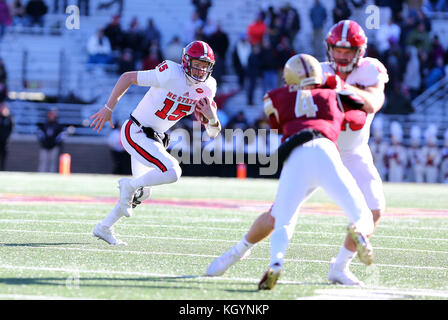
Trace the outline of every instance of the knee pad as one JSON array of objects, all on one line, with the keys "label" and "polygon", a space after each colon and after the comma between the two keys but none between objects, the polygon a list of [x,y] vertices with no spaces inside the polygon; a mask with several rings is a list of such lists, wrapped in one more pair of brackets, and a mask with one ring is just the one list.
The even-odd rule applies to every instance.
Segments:
[{"label": "knee pad", "polygon": [[179,179],[182,173],[182,170],[179,165],[174,167],[170,168],[164,173],[167,177],[168,182],[170,183],[177,182]]}]

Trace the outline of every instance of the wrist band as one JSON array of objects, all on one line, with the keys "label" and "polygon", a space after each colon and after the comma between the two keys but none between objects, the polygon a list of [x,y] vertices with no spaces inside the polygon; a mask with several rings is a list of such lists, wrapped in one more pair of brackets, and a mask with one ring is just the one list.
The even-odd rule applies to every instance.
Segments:
[{"label": "wrist band", "polygon": [[113,111],[109,106],[108,108],[107,104],[105,104],[104,107],[111,112],[113,112]]},{"label": "wrist band", "polygon": [[218,123],[218,119],[211,119],[213,120],[209,120],[209,124],[213,126],[214,126]]}]

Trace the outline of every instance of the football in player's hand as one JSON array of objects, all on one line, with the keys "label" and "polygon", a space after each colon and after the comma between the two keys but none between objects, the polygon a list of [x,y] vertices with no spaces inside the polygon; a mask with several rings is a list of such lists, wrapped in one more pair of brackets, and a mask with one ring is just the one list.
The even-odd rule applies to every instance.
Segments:
[{"label": "football in player's hand", "polygon": [[200,98],[195,106],[195,111],[194,111],[196,118],[202,123],[206,125],[209,121],[206,115],[207,115],[208,113],[209,117],[213,117],[213,113],[217,111],[216,110],[212,110],[212,108],[217,109],[215,102],[211,99],[207,97],[202,97],[204,98]]},{"label": "football in player's hand", "polygon": [[208,122],[208,120],[203,114],[197,106],[196,105],[194,113],[197,120],[201,122],[203,124],[209,123]]}]

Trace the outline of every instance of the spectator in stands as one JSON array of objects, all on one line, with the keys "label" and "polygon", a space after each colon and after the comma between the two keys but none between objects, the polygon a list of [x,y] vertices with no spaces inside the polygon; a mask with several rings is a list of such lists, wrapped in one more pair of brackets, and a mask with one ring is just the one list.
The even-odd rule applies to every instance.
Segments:
[{"label": "spectator in stands", "polygon": [[88,62],[90,64],[110,64],[114,62],[114,58],[113,60],[111,45],[108,38],[104,35],[104,31],[101,29],[99,29],[96,34],[92,35],[89,39],[87,44]]},{"label": "spectator in stands", "polygon": [[413,46],[407,47],[407,53],[409,57],[406,68],[403,81],[405,86],[410,93],[410,97],[412,100],[419,94],[421,85],[420,66],[420,62],[417,48]]},{"label": "spectator in stands", "polygon": [[11,25],[12,23],[12,18],[9,7],[5,0],[0,0],[0,39],[2,39],[5,33],[7,27]]},{"label": "spectator in stands", "polygon": [[292,7],[290,3],[288,1],[283,8],[280,9],[280,15],[284,28],[286,31],[289,38],[291,44],[293,44],[296,36],[299,31],[300,31],[301,25],[300,17],[296,8]]},{"label": "spectator in stands", "polygon": [[109,40],[111,47],[112,51],[117,51],[121,50],[122,46],[123,38],[124,34],[121,27],[121,19],[120,15],[115,15],[112,19],[112,20],[104,29],[104,34]]},{"label": "spectator in stands", "polygon": [[0,57],[0,103],[1,103],[6,100],[8,96],[7,77],[7,72],[4,64],[2,59]]},{"label": "spectator in stands", "polygon": [[393,182],[403,182],[404,178],[405,171],[407,164],[407,156],[405,147],[402,144],[403,134],[403,130],[401,125],[397,121],[393,121],[390,128],[391,136],[391,144],[388,149],[386,155],[386,161],[388,168],[388,181]]},{"label": "spectator in stands", "polygon": [[336,0],[335,3],[334,9],[332,11],[333,19],[333,23],[335,24],[340,21],[343,20],[349,19],[351,15],[351,11],[346,1],[347,0]]},{"label": "spectator in stands", "polygon": [[131,170],[130,169],[131,164],[129,154],[125,150],[121,142],[121,128],[120,123],[116,122],[108,137],[107,141],[109,146],[114,165],[112,173],[119,175],[125,175],[130,174]]},{"label": "spectator in stands", "polygon": [[198,12],[194,11],[191,16],[191,20],[186,22],[182,29],[182,33],[185,37],[182,39],[184,43],[189,43],[197,39],[195,38],[197,30],[201,27],[202,27],[204,23],[200,18],[199,20]]},{"label": "spectator in stands", "polygon": [[383,118],[378,116],[373,120],[372,127],[372,137],[369,141],[369,146],[371,150],[372,155],[374,164],[378,171],[383,181],[386,181],[387,169],[385,161],[388,148],[389,148],[389,144],[384,138],[383,122]]},{"label": "spectator in stands", "polygon": [[212,34],[216,31],[217,26],[211,19],[207,19],[203,25],[202,26],[202,30],[206,40],[204,41],[208,41],[208,40]]},{"label": "spectator in stands", "polygon": [[248,65],[248,59],[251,52],[251,46],[247,38],[246,34],[242,33],[244,34],[240,34],[239,38],[235,45],[232,56],[233,66],[238,77],[238,82],[240,89],[244,88],[246,76],[248,75],[246,73]]},{"label": "spectator in stands", "polygon": [[126,48],[121,51],[121,55],[119,60],[118,63],[118,74],[122,74],[129,71],[135,70],[135,65],[134,52],[131,48]]},{"label": "spectator in stands", "polygon": [[6,166],[7,148],[8,141],[13,129],[14,125],[13,119],[12,119],[9,108],[7,104],[3,102],[0,105],[0,171],[4,171]]},{"label": "spectator in stands", "polygon": [[350,0],[352,8],[352,13],[350,17],[350,19],[356,21],[359,25],[363,25],[366,19],[365,8],[367,1],[368,0]]},{"label": "spectator in stands", "polygon": [[25,23],[25,7],[22,2],[21,0],[15,0],[10,3],[10,12],[12,19],[12,24],[15,26],[23,26]]},{"label": "spectator in stands", "polygon": [[323,60],[324,56],[324,46],[321,44],[324,43],[324,33],[323,29],[325,22],[327,18],[327,11],[325,7],[321,3],[319,0],[314,0],[314,4],[310,10],[310,19],[312,24],[313,32],[312,44],[313,50],[313,54],[319,61]]},{"label": "spectator in stands", "polygon": [[226,73],[226,61],[227,51],[229,47],[230,42],[227,33],[222,30],[221,22],[218,22],[216,26],[215,32],[208,37],[208,42],[211,47],[214,48],[215,58],[215,65],[213,71],[213,77],[218,81],[216,82],[221,83],[222,76]]},{"label": "spectator in stands", "polygon": [[[145,48],[149,47],[152,42],[144,42],[144,37],[143,32],[139,25],[138,18],[134,17],[131,21],[128,29],[124,32],[122,45],[121,46],[122,50],[126,48],[131,49],[133,54],[134,63],[141,60],[146,52]],[[144,45],[141,44],[144,43]]]},{"label": "spectator in stands", "polygon": [[278,83],[278,77],[277,68],[278,66],[274,52],[274,50],[271,45],[270,41],[268,37],[264,37],[261,50],[260,58],[263,83],[263,92],[265,93],[272,90],[276,88]]},{"label": "spectator in stands", "polygon": [[266,25],[268,28],[272,28],[273,27],[275,18],[278,16],[278,13],[275,7],[271,5],[270,5],[266,11],[264,12],[265,18],[264,20]]},{"label": "spectator in stands", "polygon": [[164,50],[164,54],[163,55],[165,60],[169,60],[173,61],[177,63],[181,63],[181,53],[184,47],[184,45],[182,44],[178,35],[174,35],[172,39],[167,45]]},{"label": "spectator in stands", "polygon": [[61,150],[63,142],[63,128],[58,122],[58,115],[56,110],[54,109],[47,112],[47,121],[43,124],[38,124],[37,135],[38,139],[40,143],[39,162],[38,169],[39,172],[57,172],[58,164],[58,160],[59,154]]},{"label": "spectator in stands", "polygon": [[48,8],[47,6],[43,0],[29,0],[25,8],[26,17],[28,21],[28,26],[32,26],[37,25],[41,27],[45,26],[44,25],[44,17],[47,12],[48,12]]},{"label": "spectator in stands", "polygon": [[245,115],[244,111],[240,111],[233,117],[232,117],[228,123],[226,128],[229,129],[235,130],[236,129],[247,130],[245,129],[249,128],[249,123]]},{"label": "spectator in stands", "polygon": [[443,78],[445,75],[445,73],[443,59],[444,58],[438,57],[433,66],[429,71],[429,72],[425,80],[425,89],[427,89]]},{"label": "spectator in stands", "polygon": [[441,43],[440,42],[438,35],[434,35],[432,40],[431,47],[430,57],[430,61],[437,61],[438,58],[445,58],[445,51]]},{"label": "spectator in stands", "polygon": [[256,87],[257,82],[261,74],[261,49],[260,44],[253,44],[251,52],[248,58],[248,63],[246,72],[248,79],[247,98],[247,102],[250,106],[254,105],[254,94]]},{"label": "spectator in stands", "polygon": [[289,58],[296,54],[296,53],[291,44],[288,37],[282,37],[279,43],[274,49],[274,53],[276,57],[277,67],[278,77],[277,77],[279,81],[278,86],[282,86],[282,73],[283,67]]},{"label": "spectator in stands", "polygon": [[265,35],[267,31],[267,27],[265,23],[264,22],[264,16],[263,12],[259,12],[256,16],[255,21],[254,21],[250,24],[249,25],[247,29],[248,39],[251,45],[255,45],[256,44],[260,45],[264,36]]},{"label": "spectator in stands", "polygon": [[437,128],[434,124],[430,124],[427,129],[424,133],[426,146],[425,144],[421,151],[425,160],[425,169],[424,167],[425,182],[430,183],[435,183],[438,181],[439,171],[439,167],[441,160],[441,154],[440,149],[437,145]]},{"label": "spectator in stands", "polygon": [[411,104],[411,101],[407,95],[402,90],[399,82],[394,82],[392,91],[388,91],[385,107],[383,112],[386,114],[409,114],[415,111],[414,110]]},{"label": "spectator in stands", "polygon": [[410,136],[410,144],[407,149],[408,159],[408,173],[409,181],[420,183],[424,183],[424,167],[426,160],[421,151],[421,130],[419,126],[415,125],[411,127]]},{"label": "spectator in stands", "polygon": [[[267,30],[267,35],[269,39],[268,39],[271,45],[275,48],[279,43],[281,38],[285,36],[287,36],[287,32],[285,28],[282,20],[280,16],[276,16],[272,24]],[[266,38],[266,36],[262,38]]]},{"label": "spectator in stands", "polygon": [[399,41],[401,32],[401,29],[399,25],[395,23],[395,22],[391,16],[387,24],[381,26],[381,31],[376,34],[377,47],[380,53],[380,54],[384,54],[387,50],[389,50],[391,42],[395,43]]},{"label": "spectator in stands", "polygon": [[207,21],[209,9],[212,7],[212,1],[210,0],[192,0],[192,4],[194,5],[195,9],[198,14],[199,19],[204,23]]},{"label": "spectator in stands", "polygon": [[417,26],[417,28],[409,32],[409,33],[406,40],[406,44],[409,45],[414,46],[420,51],[425,52],[429,52],[431,48],[431,40],[429,34],[426,30],[425,24],[421,21]]},{"label": "spectator in stands", "polygon": [[396,41],[392,37],[389,41],[389,49],[384,52],[381,56],[380,59],[385,65],[388,71],[390,82],[389,80],[390,85],[386,86],[385,90],[387,96],[391,90],[392,91],[396,83],[400,88],[402,82],[406,67],[406,60],[397,39]]},{"label": "spectator in stands", "polygon": [[163,61],[162,53],[161,53],[159,45],[157,41],[156,41],[151,44],[151,45],[147,51],[147,55],[145,57],[142,62],[142,70],[148,70],[153,69],[159,64]]},{"label": "spectator in stands", "polygon": [[149,47],[153,41],[157,41],[160,45],[161,43],[161,34],[159,30],[155,24],[152,18],[149,18],[148,20],[146,29],[143,32],[144,42],[144,46],[145,46]]}]

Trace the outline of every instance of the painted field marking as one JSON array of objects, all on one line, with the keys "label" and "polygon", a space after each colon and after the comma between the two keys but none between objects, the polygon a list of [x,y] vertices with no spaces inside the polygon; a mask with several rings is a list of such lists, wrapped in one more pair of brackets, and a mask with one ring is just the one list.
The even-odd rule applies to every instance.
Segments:
[{"label": "painted field marking", "polygon": [[[162,228],[187,229],[197,229],[229,231],[238,232],[243,231],[247,231],[247,228],[230,228],[220,227],[198,226],[167,225],[161,224],[147,224],[143,223],[135,224],[126,223],[121,225],[120,228],[139,227]],[[82,221],[76,220],[52,220],[30,219],[0,219],[0,223],[45,223],[68,224],[90,225],[94,225],[98,222],[95,220],[86,220]],[[376,234],[372,237],[376,238],[395,239],[417,240],[430,241],[448,241],[448,238],[426,238],[416,237],[400,236],[396,236],[378,235]],[[336,235],[340,236],[342,233],[329,232],[309,231],[294,231],[298,234],[307,234],[330,235]]]},{"label": "painted field marking", "polygon": [[[27,249],[42,250],[54,250],[71,251],[94,252],[112,253],[129,254],[147,255],[178,256],[193,257],[198,258],[214,258],[219,257],[215,255],[197,254],[182,253],[168,252],[153,252],[145,251],[123,250],[114,250],[91,248],[82,248],[60,247],[52,247],[46,246],[44,247],[27,247]],[[444,271],[448,270],[448,267],[419,266],[400,265],[386,264],[375,264],[375,266],[383,267],[398,268],[412,269],[421,270],[435,270]],[[285,258],[284,261],[292,262],[307,263],[319,263],[327,264],[330,262],[325,260],[303,259],[297,259]],[[248,257],[244,260],[253,260],[264,261],[268,262],[269,258]],[[351,263],[354,265],[364,265],[361,263]]]},{"label": "painted field marking", "polygon": [[[238,239],[233,240],[223,239],[196,238],[174,237],[152,236],[130,235],[121,235],[122,238],[150,239],[164,240],[173,241],[171,240],[180,241],[197,241],[201,242],[205,241],[212,242],[237,243]],[[442,254],[448,254],[448,251],[435,250],[419,249],[396,248],[375,246],[374,249],[377,250],[388,250],[411,252],[431,253]],[[298,246],[311,247],[340,247],[340,245],[327,244],[323,244],[297,242],[291,241],[290,245]],[[70,235],[91,236],[91,233],[81,232],[67,232],[49,231],[45,231],[45,234],[66,235]],[[44,231],[32,230],[8,229],[1,229],[0,227],[0,231],[6,232],[17,233],[41,233]],[[257,244],[256,246],[268,247],[270,244],[264,241]],[[0,247],[2,246],[0,243]]]}]

